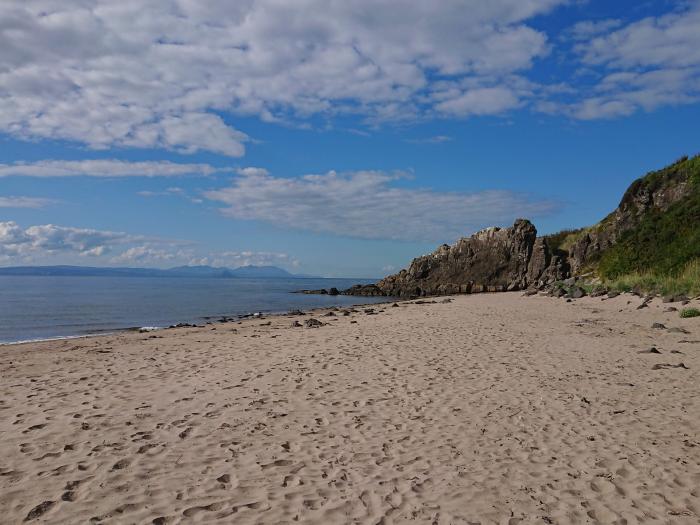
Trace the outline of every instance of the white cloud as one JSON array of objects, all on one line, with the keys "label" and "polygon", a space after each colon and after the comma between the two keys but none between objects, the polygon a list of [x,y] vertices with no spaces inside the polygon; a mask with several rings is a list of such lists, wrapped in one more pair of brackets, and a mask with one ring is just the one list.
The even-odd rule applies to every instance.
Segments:
[{"label": "white cloud", "polygon": [[99,160],[74,161],[62,160],[45,160],[33,162],[16,162],[12,164],[0,164],[0,177],[18,176],[46,178],[53,177],[75,177],[79,176],[96,177],[174,177],[190,175],[206,176],[221,171],[232,171],[215,168],[207,164],[182,164],[164,161],[131,162],[111,159]]},{"label": "white cloud", "polygon": [[603,19],[601,20],[586,20],[577,23],[565,32],[565,36],[576,41],[583,41],[602,34],[607,33],[621,26],[622,25],[622,21],[618,19]]},{"label": "white cloud", "polygon": [[521,104],[520,99],[513,90],[503,87],[489,87],[483,88],[471,89],[461,93],[457,96],[441,102],[436,105],[436,109],[441,112],[451,114],[464,116],[498,114],[517,107]]},{"label": "white cloud", "polygon": [[[592,87],[593,94],[586,94],[578,99],[559,106],[559,110],[581,119],[593,119],[625,116],[641,110],[650,111],[662,106],[696,103],[700,98],[700,14],[700,2],[694,1],[680,4],[680,10],[657,17],[648,17],[615,30],[578,43],[573,49],[586,67],[602,69],[604,73],[599,82]],[[602,29],[598,26],[585,26],[580,23],[574,28]]]},{"label": "white cloud", "polygon": [[116,246],[138,241],[139,237],[117,232],[59,226],[51,224],[33,226],[23,229],[14,221],[0,222],[0,254],[6,256],[29,260],[36,256],[43,256],[57,254],[68,254],[82,256],[98,256],[102,255]]},{"label": "white cloud", "polygon": [[41,208],[55,202],[50,199],[32,197],[18,196],[8,196],[6,197],[0,196],[0,208]]},{"label": "white cloud", "polygon": [[223,251],[199,253],[192,242],[154,238],[120,232],[60,226],[51,224],[30,226],[25,228],[12,221],[0,222],[0,260],[5,264],[64,264],[111,265],[135,265],[151,267],[165,267],[190,264],[235,267],[247,265],[273,265],[291,269],[297,268],[300,264],[299,260],[285,253],[266,251]]},{"label": "white cloud", "polygon": [[545,215],[557,209],[556,203],[533,200],[525,196],[506,191],[486,191],[475,193],[437,192],[427,189],[407,189],[396,184],[406,175],[371,171],[363,171],[341,174],[332,171],[322,175],[307,175],[295,178],[278,178],[256,170],[235,178],[230,187],[205,192],[205,198],[225,204],[222,213],[236,219],[261,221],[286,228],[364,238],[432,241],[449,240],[472,232],[484,226],[507,223],[520,216],[533,217]]},{"label": "white cloud", "polygon": [[147,244],[132,247],[112,258],[111,262],[116,264],[137,263],[151,265],[155,264],[175,261],[178,257],[182,257],[186,252],[175,252],[160,248],[156,248]]},{"label": "white cloud", "polygon": [[406,119],[434,109],[424,103],[436,79],[477,80],[485,88],[502,87],[503,93],[476,91],[461,94],[462,102],[443,103],[441,111],[463,115],[495,114],[516,106],[514,100],[505,95],[515,77],[549,52],[546,35],[526,24],[530,18],[545,13],[570,0],[448,0],[437,3],[394,0],[357,0],[350,2],[257,0],[227,1],[163,0],[155,3],[134,0],[4,0],[0,5],[0,131],[16,136],[74,140],[98,149],[122,146],[168,149],[188,153],[205,150],[236,157],[243,155],[248,137],[222,115],[256,115],[267,121],[282,121],[320,113],[331,116],[342,111],[364,115],[373,120]]}]

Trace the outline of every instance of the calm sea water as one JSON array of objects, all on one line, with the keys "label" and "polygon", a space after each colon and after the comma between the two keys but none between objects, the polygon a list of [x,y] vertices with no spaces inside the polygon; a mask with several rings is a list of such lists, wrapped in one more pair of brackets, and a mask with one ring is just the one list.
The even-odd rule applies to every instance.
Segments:
[{"label": "calm sea water", "polygon": [[381,299],[357,297],[293,294],[295,290],[337,287],[343,289],[355,284],[369,281],[341,279],[243,279],[99,277],[0,276],[0,343],[94,334],[121,329],[149,326],[163,327],[178,323],[201,323],[210,316],[233,316],[259,312],[275,313],[298,309],[377,302]]}]

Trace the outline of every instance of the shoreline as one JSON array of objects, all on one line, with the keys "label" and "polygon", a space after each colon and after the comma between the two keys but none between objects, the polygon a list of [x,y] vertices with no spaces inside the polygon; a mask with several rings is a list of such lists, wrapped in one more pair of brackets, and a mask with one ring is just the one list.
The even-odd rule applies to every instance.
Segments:
[{"label": "shoreline", "polygon": [[[700,319],[682,319],[658,299],[648,302],[632,295],[566,300],[512,292],[386,302],[355,307],[347,317],[329,308],[312,309],[303,316],[281,315],[146,333],[126,332],[67,341],[55,341],[9,346],[0,351],[0,504],[8,521],[178,523],[204,520],[243,523],[465,523],[575,523],[652,522],[696,523],[700,515],[700,390]],[[319,327],[292,327],[294,321],[314,318],[325,324]]]},{"label": "shoreline", "polygon": [[[262,311],[244,314],[231,314],[198,316],[194,319],[194,323],[203,322],[203,324],[193,324],[189,321],[180,321],[168,326],[134,326],[122,328],[104,329],[98,332],[61,336],[51,336],[44,338],[27,339],[16,341],[0,341],[0,347],[36,343],[98,337],[122,333],[139,332],[158,332],[186,327],[193,328],[197,327],[202,328],[208,326],[222,324],[226,322],[235,322],[247,319],[267,317],[275,317],[289,315],[289,311],[283,312],[262,310]],[[335,308],[344,309],[370,305],[379,305],[398,301],[402,301],[406,299],[394,299],[390,297],[383,297],[381,301],[370,303],[356,303],[343,306],[326,306],[310,309],[303,312],[306,313],[318,310],[325,311]],[[228,319],[222,322],[221,319]]]}]

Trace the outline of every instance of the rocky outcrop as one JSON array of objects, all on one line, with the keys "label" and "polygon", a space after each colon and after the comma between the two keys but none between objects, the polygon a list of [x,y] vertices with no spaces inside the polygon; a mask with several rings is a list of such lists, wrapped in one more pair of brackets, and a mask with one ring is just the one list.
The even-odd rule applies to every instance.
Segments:
[{"label": "rocky outcrop", "polygon": [[[650,173],[634,182],[625,193],[617,209],[594,227],[537,238],[537,229],[528,221],[519,218],[511,228],[489,228],[449,245],[443,245],[431,254],[414,259],[409,267],[372,285],[358,285],[342,292],[349,295],[414,297],[420,296],[530,289],[540,289],[574,276],[590,277],[597,272],[603,273],[607,260],[618,262],[618,252],[638,265],[639,259],[648,254],[679,254],[672,263],[679,264],[700,256],[700,249],[684,249],[688,246],[700,246],[700,238],[697,234],[697,219],[700,208],[700,155],[689,160],[686,156],[664,169]],[[580,295],[583,289],[564,291],[555,285],[547,288],[570,298]],[[655,268],[651,263],[645,270],[659,268],[657,260]],[[659,218],[671,218],[663,224]]]},{"label": "rocky outcrop", "polygon": [[344,292],[351,295],[378,295],[406,297],[520,290],[533,286],[539,286],[567,276],[568,270],[564,260],[551,252],[545,238],[537,238],[536,228],[528,220],[520,219],[510,228],[487,228],[467,238],[462,238],[452,245],[443,245],[431,254],[414,259],[409,268],[383,279],[374,285],[356,286]]},{"label": "rocky outcrop", "polygon": [[597,261],[605,251],[611,248],[624,233],[637,227],[645,216],[651,213],[665,212],[674,204],[688,196],[693,190],[690,179],[691,173],[687,165],[689,159],[683,158],[665,169],[650,173],[632,183],[625,193],[618,207],[598,224],[585,230],[569,249],[569,262],[573,273],[579,273]]}]

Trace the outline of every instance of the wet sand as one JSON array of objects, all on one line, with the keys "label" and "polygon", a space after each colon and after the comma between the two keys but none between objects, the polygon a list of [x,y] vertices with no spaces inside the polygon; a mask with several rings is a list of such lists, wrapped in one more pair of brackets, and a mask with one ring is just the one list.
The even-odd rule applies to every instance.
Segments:
[{"label": "wet sand", "polygon": [[[610,300],[587,298],[572,302],[508,293],[454,297],[451,303],[374,305],[375,314],[320,311],[300,317],[275,317],[147,333],[133,333],[0,347],[0,522],[99,523],[407,523],[467,524],[566,523],[700,523],[700,318],[682,319],[658,300],[638,311],[641,299],[627,294]],[[328,324],[317,328],[291,327],[311,317]]]}]

